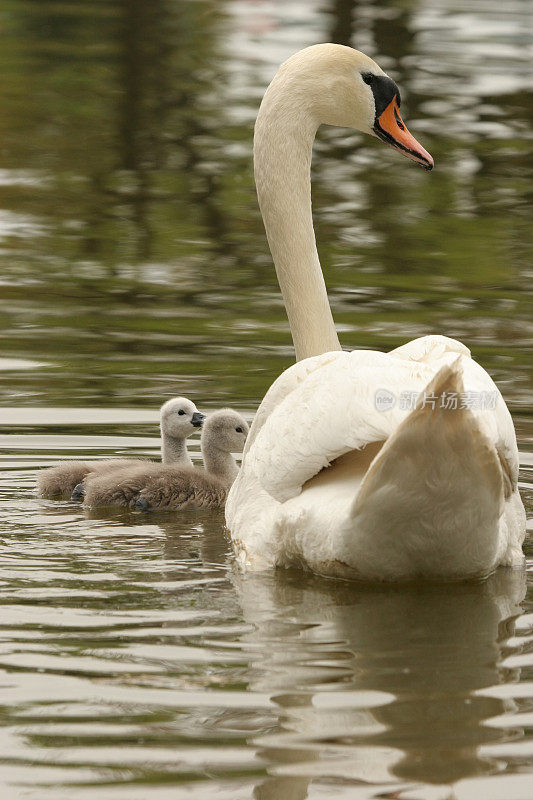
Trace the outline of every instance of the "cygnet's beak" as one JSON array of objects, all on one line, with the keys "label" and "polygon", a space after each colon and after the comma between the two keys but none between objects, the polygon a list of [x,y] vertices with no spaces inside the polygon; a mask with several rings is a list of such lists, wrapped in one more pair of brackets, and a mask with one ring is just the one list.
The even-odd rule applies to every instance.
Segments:
[{"label": "cygnet's beak", "polygon": [[373,129],[374,133],[383,141],[401,152],[412,160],[420,164],[427,170],[431,170],[435,164],[432,157],[409,132],[400,115],[396,95],[376,119]]},{"label": "cygnet's beak", "polygon": [[206,415],[203,414],[199,412],[194,412],[191,419],[191,423],[194,427],[201,428],[205,419],[206,419]]}]

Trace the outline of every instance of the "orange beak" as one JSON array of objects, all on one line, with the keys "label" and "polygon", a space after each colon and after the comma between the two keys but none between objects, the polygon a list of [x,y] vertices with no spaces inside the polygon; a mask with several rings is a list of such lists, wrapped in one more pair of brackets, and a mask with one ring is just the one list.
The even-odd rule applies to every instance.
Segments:
[{"label": "orange beak", "polygon": [[411,134],[403,122],[399,113],[397,98],[396,95],[377,119],[373,129],[375,134],[386,143],[398,150],[412,160],[422,165],[426,170],[431,170],[434,165],[434,161],[432,157],[419,143]]}]

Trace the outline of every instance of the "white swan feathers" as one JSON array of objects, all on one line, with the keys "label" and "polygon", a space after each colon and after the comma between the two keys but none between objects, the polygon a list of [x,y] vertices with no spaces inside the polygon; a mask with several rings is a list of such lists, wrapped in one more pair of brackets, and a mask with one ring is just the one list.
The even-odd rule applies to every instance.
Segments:
[{"label": "white swan feathers", "polygon": [[269,389],[254,420],[244,453],[242,467],[228,497],[225,516],[239,561],[248,568],[299,565],[322,574],[362,580],[460,580],[484,577],[500,565],[517,566],[523,563],[522,546],[526,516],[518,491],[518,451],[511,417],[495,384],[462,343],[443,336],[425,336],[387,353],[371,351],[341,352],[332,319],[315,244],[311,213],[309,169],[313,137],[320,122],[349,126],[377,136],[430,169],[433,159],[407,131],[399,115],[399,89],[372,60],[354,50],[336,45],[319,45],[299,52],[281,67],[265,95],[256,123],[254,157],[259,202],[287,311],[299,362],[284,372]]}]

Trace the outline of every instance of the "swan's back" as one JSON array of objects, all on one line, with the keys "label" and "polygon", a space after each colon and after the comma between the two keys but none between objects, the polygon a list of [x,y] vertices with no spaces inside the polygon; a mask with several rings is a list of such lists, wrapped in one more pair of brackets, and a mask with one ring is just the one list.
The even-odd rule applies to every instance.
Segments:
[{"label": "swan's back", "polygon": [[135,507],[145,510],[183,510],[189,508],[219,508],[224,507],[229,489],[228,483],[214,476],[195,469],[189,470],[182,470],[171,467],[161,467],[152,479],[148,486],[144,485],[139,492]]},{"label": "swan's back", "polygon": [[[261,420],[238,477],[227,500],[226,517],[240,559],[253,566],[304,564],[318,572],[362,579],[395,580],[425,577],[456,579],[485,575],[499,563],[521,564],[521,543],[524,533],[524,513],[517,488],[518,454],[511,417],[500,394],[487,373],[468,356],[466,348],[442,337],[425,337],[389,354],[367,351],[334,354],[334,358],[319,357],[308,372],[298,364],[298,380]],[[455,398],[455,409],[446,405]]]},{"label": "swan's back", "polygon": [[216,508],[224,505],[229,487],[224,482],[193,467],[181,468],[177,466],[156,464],[151,465],[143,464],[117,471],[112,474],[90,476],[86,482],[85,495],[85,504],[90,507],[108,507],[125,506],[130,508],[179,510],[193,507],[202,508],[211,507]]},{"label": "swan's back", "polygon": [[139,459],[111,459],[113,460],[89,461],[68,461],[53,467],[40,471],[37,480],[37,491],[40,497],[51,499],[69,499],[74,489],[91,473],[97,472],[101,475],[106,475],[120,468],[132,467],[139,463]]}]

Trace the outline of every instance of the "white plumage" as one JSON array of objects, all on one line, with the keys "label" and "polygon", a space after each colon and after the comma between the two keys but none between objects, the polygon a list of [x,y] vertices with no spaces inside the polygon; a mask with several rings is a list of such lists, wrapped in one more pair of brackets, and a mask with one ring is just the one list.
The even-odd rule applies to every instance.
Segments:
[{"label": "white plumage", "polygon": [[[304,565],[319,573],[366,580],[455,579],[482,577],[501,564],[522,564],[521,544],[524,537],[524,510],[517,490],[518,454],[511,417],[495,384],[459,342],[438,335],[420,338],[388,354],[371,351],[334,352],[307,359],[291,367],[273,384],[260,407],[244,455],[242,469],[229,495],[225,513],[241,562],[252,567]],[[376,393],[385,388],[397,402],[386,412],[376,409]],[[415,392],[419,394],[418,409],[401,408],[401,401]],[[455,397],[458,408],[444,408]]]}]

